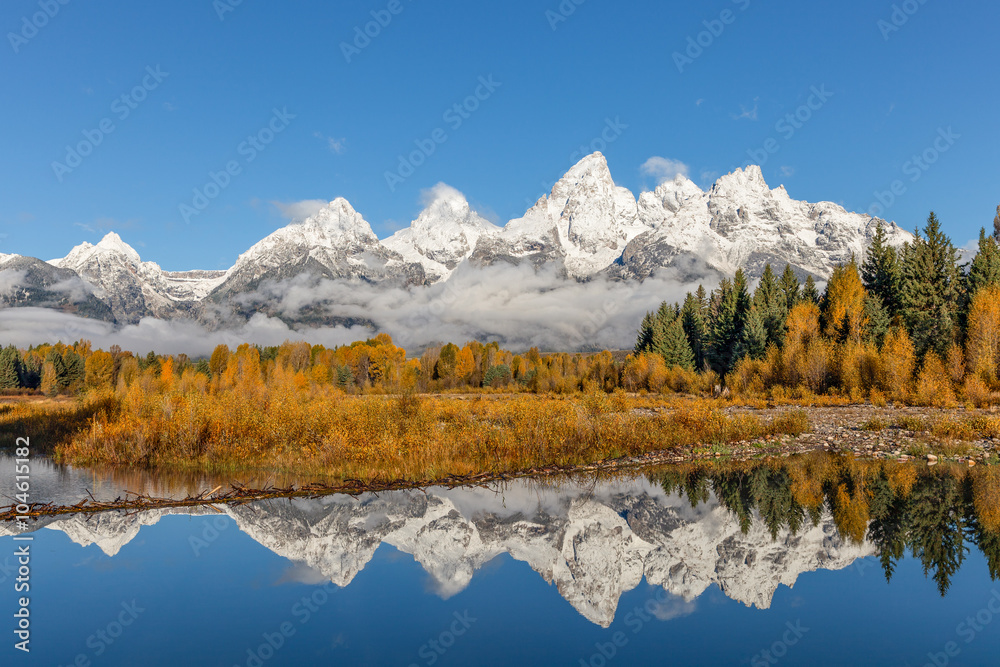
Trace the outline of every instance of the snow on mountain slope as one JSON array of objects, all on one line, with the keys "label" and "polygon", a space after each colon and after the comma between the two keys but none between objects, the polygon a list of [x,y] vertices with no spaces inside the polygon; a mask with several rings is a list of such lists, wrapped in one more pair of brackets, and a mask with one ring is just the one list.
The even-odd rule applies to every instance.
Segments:
[{"label": "snow on mountain slope", "polygon": [[526,259],[536,264],[548,261],[562,261],[569,276],[577,278],[588,277],[607,267],[617,259],[629,241],[649,229],[639,217],[636,200],[630,191],[615,185],[603,155],[598,152],[584,158],[570,169],[566,175],[556,183],[549,195],[540,199],[522,218],[510,221],[500,233],[482,238],[472,258],[480,264],[490,264],[500,261],[518,262]]},{"label": "snow on mountain slope", "polygon": [[114,232],[110,232],[97,244],[84,243],[72,249],[66,257],[49,261],[50,265],[74,271],[99,290],[99,297],[109,305],[118,321],[124,323],[135,323],[145,316],[167,317],[173,314],[179,304],[196,301],[204,297],[221,282],[225,272],[211,271],[198,271],[174,273],[164,271],[155,262],[143,262],[137,252]]},{"label": "snow on mountain slope", "polygon": [[477,214],[470,206],[464,195],[450,186],[440,183],[431,190],[431,198],[427,206],[410,226],[397,232],[392,236],[382,241],[383,245],[400,255],[404,260],[422,265],[430,281],[447,280],[458,265],[471,255],[481,237],[499,233],[500,229]]},{"label": "snow on mountain slope", "polygon": [[274,232],[242,254],[228,272],[213,298],[255,290],[264,279],[282,280],[309,271],[324,277],[371,282],[393,281],[405,285],[425,283],[423,267],[408,262],[380,242],[365,219],[344,198],[338,198],[316,214],[301,222],[291,224]]},{"label": "snow on mountain slope", "polygon": [[8,254],[0,253],[0,266],[2,266],[9,261],[19,258],[19,255],[13,254]]},{"label": "snow on mountain slope", "polygon": [[[758,166],[749,166],[721,177],[708,192],[704,192],[681,176],[640,197],[640,217],[651,227],[650,231],[634,239],[625,249],[619,262],[609,271],[618,278],[643,279],[685,255],[699,258],[723,274],[731,275],[741,267],[751,276],[759,276],[768,261],[779,267],[788,262],[801,273],[827,278],[836,265],[849,261],[852,254],[861,259],[879,220],[866,215],[851,213],[830,201],[814,204],[792,200],[782,185],[773,190],[768,187]],[[911,235],[894,224],[882,221],[891,244],[900,245],[913,239]]]}]

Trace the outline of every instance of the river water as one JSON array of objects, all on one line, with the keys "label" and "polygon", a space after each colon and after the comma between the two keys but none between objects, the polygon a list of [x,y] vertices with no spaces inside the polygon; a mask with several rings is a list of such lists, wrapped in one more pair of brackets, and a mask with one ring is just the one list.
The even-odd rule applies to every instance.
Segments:
[{"label": "river water", "polygon": [[[828,481],[822,506],[799,506],[811,484],[800,472],[832,464],[815,458],[807,467],[787,462],[723,474],[689,468],[651,470],[624,477],[455,489],[440,489],[260,502],[228,507],[58,517],[34,521],[26,532],[0,525],[0,627],[3,665],[560,665],[996,665],[1000,654],[1000,585],[991,578],[1000,563],[1000,534],[987,529],[989,511],[971,501],[972,482],[961,472],[920,469],[912,474],[909,488],[884,491],[874,479],[867,482],[864,513]],[[89,493],[105,500],[129,491],[181,496],[219,480],[78,471],[36,460],[31,475],[35,498],[74,503]],[[30,654],[14,649],[16,547],[30,543]],[[0,484],[11,489],[13,460],[0,458]]]}]

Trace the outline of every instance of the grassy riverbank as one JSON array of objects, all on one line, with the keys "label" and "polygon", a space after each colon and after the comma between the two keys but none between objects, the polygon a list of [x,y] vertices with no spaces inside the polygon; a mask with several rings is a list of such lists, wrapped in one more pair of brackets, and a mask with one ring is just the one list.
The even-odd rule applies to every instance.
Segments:
[{"label": "grassy riverbank", "polygon": [[130,390],[121,394],[94,394],[75,403],[23,402],[0,408],[0,436],[5,440],[28,434],[38,445],[48,444],[56,458],[67,463],[230,471],[262,470],[321,474],[344,478],[430,480],[444,476],[513,471],[545,466],[570,466],[699,444],[719,446],[781,434],[799,435],[810,427],[804,413],[795,410],[765,420],[751,414],[724,415],[715,401],[672,398],[668,403],[661,398],[599,393],[573,396],[522,395],[440,396],[349,396],[334,392],[305,392],[262,386],[252,392],[150,394]]}]

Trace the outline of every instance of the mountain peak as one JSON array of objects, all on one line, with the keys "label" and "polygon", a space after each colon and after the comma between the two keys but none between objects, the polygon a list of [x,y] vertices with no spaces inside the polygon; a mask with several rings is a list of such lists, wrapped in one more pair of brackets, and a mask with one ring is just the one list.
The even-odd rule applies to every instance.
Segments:
[{"label": "mountain peak", "polygon": [[109,232],[98,244],[94,245],[88,242],[84,242],[76,246],[63,258],[49,261],[49,263],[60,268],[68,268],[78,271],[95,257],[103,256],[108,253],[121,256],[129,263],[137,266],[141,263],[141,259],[137,251],[122,240],[116,232]]},{"label": "mountain peak", "polygon": [[739,168],[719,178],[713,189],[718,188],[720,185],[724,187],[739,187],[760,190],[771,190],[766,182],[761,169],[760,165],[748,165],[741,169]]},{"label": "mountain peak", "polygon": [[610,169],[604,155],[598,151],[584,157],[575,164],[566,174],[562,180],[582,180],[589,176],[603,179],[612,180]]},{"label": "mountain peak", "polygon": [[325,234],[361,236],[368,237],[374,235],[370,225],[353,207],[344,197],[337,197],[327,206],[301,223],[293,224],[288,227],[298,227],[306,230],[315,229]]},{"label": "mountain peak", "polygon": [[124,242],[118,234],[112,231],[105,235],[99,243],[94,247],[101,249],[120,253],[130,257],[139,262],[139,255],[130,245]]},{"label": "mountain peak", "polygon": [[429,275],[439,278],[447,278],[458,265],[470,255],[483,235],[498,233],[500,229],[477,214],[460,191],[444,183],[439,183],[423,194],[424,209],[410,226],[397,232],[382,243],[387,247],[402,256],[405,260],[421,264]]}]

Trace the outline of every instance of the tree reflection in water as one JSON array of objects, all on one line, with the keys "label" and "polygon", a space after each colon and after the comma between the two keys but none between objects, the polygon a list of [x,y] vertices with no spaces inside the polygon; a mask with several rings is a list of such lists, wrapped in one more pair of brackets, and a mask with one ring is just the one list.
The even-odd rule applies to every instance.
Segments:
[{"label": "tree reflection in water", "polygon": [[651,477],[669,494],[678,493],[688,498],[692,508],[709,501],[711,491],[736,518],[745,534],[756,520],[762,522],[775,540],[783,528],[796,535],[805,525],[818,525],[825,509],[829,511],[842,538],[858,545],[866,540],[874,545],[888,582],[907,550],[922,563],[925,574],[932,577],[943,597],[973,544],[985,555],[992,580],[1000,577],[1000,466],[967,467],[958,465],[927,466],[893,461],[866,461],[843,456],[819,454],[779,460],[722,464],[686,465],[658,472]]}]

